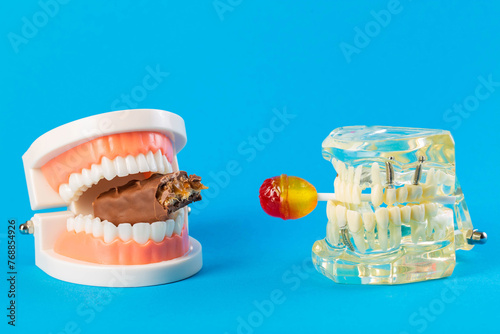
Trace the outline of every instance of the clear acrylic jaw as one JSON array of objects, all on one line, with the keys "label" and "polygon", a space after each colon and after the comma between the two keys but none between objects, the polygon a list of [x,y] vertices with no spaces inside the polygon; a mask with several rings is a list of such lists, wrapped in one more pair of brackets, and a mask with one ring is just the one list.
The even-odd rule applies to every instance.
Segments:
[{"label": "clear acrylic jaw", "polygon": [[449,131],[411,128],[354,126],[335,129],[323,142],[323,157],[332,163],[337,174],[334,184],[336,198],[327,202],[327,236],[314,244],[312,254],[314,264],[319,271],[336,282],[355,284],[400,284],[451,276],[455,265],[455,249],[472,249],[474,242],[482,244],[486,236],[474,231],[461,188],[455,173],[455,152],[453,139]]}]

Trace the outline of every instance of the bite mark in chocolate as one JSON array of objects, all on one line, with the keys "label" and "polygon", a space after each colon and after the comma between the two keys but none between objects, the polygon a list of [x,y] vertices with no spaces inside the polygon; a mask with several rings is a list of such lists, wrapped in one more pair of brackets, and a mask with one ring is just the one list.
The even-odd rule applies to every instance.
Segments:
[{"label": "bite mark in chocolate", "polygon": [[150,223],[167,220],[169,215],[174,212],[193,202],[198,201],[202,199],[200,192],[203,189],[207,189],[201,182],[201,177],[193,174],[189,176],[184,170],[163,175],[161,174],[154,174],[150,178],[143,180],[134,180],[122,186],[113,188],[99,195],[93,202],[94,216],[98,217],[102,220],[107,220],[116,225],[123,223],[130,223],[131,225],[142,222]]}]

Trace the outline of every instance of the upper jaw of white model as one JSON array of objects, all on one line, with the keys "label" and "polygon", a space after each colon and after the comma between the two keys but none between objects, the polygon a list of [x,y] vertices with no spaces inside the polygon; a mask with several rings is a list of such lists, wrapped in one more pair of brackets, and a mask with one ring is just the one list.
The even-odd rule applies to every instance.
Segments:
[{"label": "upper jaw of white model", "polygon": [[454,243],[456,248],[472,249],[466,238],[472,232],[472,225],[455,172],[455,155],[453,139],[448,131],[409,128],[353,126],[336,129],[323,142],[323,157],[332,162],[337,174],[334,184],[335,200],[327,202],[327,241],[333,247],[347,247],[358,253],[369,254],[395,250],[404,245],[429,245],[439,243]]},{"label": "upper jaw of white model", "polygon": [[43,135],[34,142],[23,157],[32,210],[69,206],[66,212],[35,214],[31,221],[23,226],[25,231],[34,232],[36,264],[50,275],[60,279],[76,283],[104,286],[113,286],[117,269],[129,278],[122,286],[140,286],[166,283],[189,277],[201,269],[201,247],[196,240],[188,236],[188,219],[185,207],[158,221],[143,222],[139,221],[125,224],[107,221],[94,216],[93,202],[102,193],[111,188],[123,185],[131,180],[143,180],[151,174],[165,174],[178,171],[177,153],[182,149],[186,142],[184,122],[180,116],[165,111],[150,109],[139,109],[113,112],[89,117],[66,124]]}]

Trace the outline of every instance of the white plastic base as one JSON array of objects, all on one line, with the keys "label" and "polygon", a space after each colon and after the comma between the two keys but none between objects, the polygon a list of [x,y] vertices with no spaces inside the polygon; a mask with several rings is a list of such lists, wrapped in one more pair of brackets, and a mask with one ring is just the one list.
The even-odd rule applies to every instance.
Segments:
[{"label": "white plastic base", "polygon": [[99,265],[73,259],[55,253],[52,248],[56,237],[60,231],[65,229],[66,219],[73,214],[67,211],[55,213],[36,214],[33,218],[34,228],[36,265],[50,276],[65,281],[78,284],[107,287],[135,287],[156,285],[174,282],[187,278],[197,273],[202,268],[202,248],[200,243],[190,236],[190,248],[187,254],[180,258],[146,265]]}]

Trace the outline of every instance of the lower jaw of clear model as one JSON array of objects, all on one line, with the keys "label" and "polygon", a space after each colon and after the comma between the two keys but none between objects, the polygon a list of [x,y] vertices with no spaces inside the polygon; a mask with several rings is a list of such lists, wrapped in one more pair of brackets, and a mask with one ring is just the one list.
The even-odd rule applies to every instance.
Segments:
[{"label": "lower jaw of clear model", "polygon": [[[385,164],[385,182],[382,181],[383,170],[377,162],[361,164],[355,168],[335,159],[331,160],[338,174],[334,182],[335,199],[327,202],[327,239],[330,245],[337,247],[347,246],[350,250],[365,253],[375,251],[384,251],[399,248],[401,244],[418,244],[437,241],[445,238],[447,234],[453,233],[453,226],[448,224],[452,211],[440,203],[446,198],[447,190],[454,186],[455,177],[435,168],[429,168],[423,176],[423,164],[424,160],[422,156],[415,165],[415,169],[396,175],[390,158]],[[349,237],[349,233],[352,237],[353,245]],[[425,178],[425,183],[419,182]]]}]

